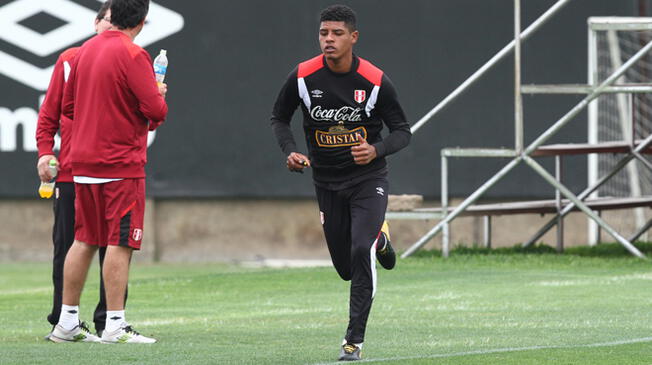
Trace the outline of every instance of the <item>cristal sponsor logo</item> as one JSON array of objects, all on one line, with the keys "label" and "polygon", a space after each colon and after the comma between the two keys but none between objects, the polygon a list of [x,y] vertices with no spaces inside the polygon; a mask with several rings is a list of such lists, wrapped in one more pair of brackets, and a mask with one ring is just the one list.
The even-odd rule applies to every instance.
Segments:
[{"label": "cristal sponsor logo", "polygon": [[321,98],[323,94],[323,91],[316,89],[311,91],[312,97],[317,98]]},{"label": "cristal sponsor logo", "polygon": [[358,135],[366,139],[367,137],[367,130],[362,126],[352,130],[330,131],[323,131],[317,130],[315,135],[318,147],[341,147],[358,145]]},{"label": "cristal sponsor logo", "polygon": [[[14,0],[0,7],[0,40],[42,59],[46,58],[94,35],[92,23],[97,11],[68,0]],[[34,137],[38,115],[37,111],[29,107],[20,107],[14,111],[0,106],[0,152],[17,151],[17,127],[22,126],[23,141],[22,146],[23,150],[28,152],[37,151],[37,146]],[[43,92],[47,89],[54,65],[43,68],[0,49],[0,74],[12,79],[39,92]],[[143,48],[182,30],[184,26],[184,19],[180,14],[152,2],[149,9],[147,23],[135,42]],[[42,13],[62,20],[62,25],[43,34],[20,24],[25,20]],[[154,140],[154,134],[150,133],[148,145]],[[56,138],[55,148],[59,147],[59,139]],[[14,86],[4,86],[5,89],[10,89]],[[99,4],[106,0],[97,0]]]},{"label": "cristal sponsor logo", "polygon": [[359,122],[363,119],[361,115],[362,109],[360,108],[355,108],[347,106],[336,109],[323,109],[318,105],[311,110],[310,114],[312,118],[317,121],[328,121]]}]

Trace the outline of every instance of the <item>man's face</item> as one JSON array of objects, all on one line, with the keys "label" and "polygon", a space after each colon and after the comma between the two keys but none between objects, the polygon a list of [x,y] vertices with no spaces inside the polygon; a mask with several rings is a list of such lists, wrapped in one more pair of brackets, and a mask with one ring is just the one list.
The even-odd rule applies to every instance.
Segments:
[{"label": "man's face", "polygon": [[351,32],[343,21],[325,21],[320,23],[319,36],[320,48],[327,59],[336,60],[352,52],[353,45],[357,42],[358,36],[358,31]]},{"label": "man's face", "polygon": [[108,9],[105,14],[103,18],[100,20],[95,19],[95,30],[97,34],[101,34],[103,32],[112,28],[111,19],[111,11],[112,10]]}]

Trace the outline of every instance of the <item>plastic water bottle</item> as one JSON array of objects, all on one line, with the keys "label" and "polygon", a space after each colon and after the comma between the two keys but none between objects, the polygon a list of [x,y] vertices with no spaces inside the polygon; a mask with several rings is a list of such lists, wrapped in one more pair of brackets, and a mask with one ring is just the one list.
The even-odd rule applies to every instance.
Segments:
[{"label": "plastic water bottle", "polygon": [[168,65],[167,52],[166,50],[162,49],[159,55],[154,59],[153,66],[155,74],[156,80],[159,85],[163,83],[164,81]]},{"label": "plastic water bottle", "polygon": [[48,199],[52,197],[54,190],[55,182],[55,178],[57,175],[57,161],[53,159],[49,161],[48,169],[52,176],[52,180],[48,182],[41,182],[40,186],[38,190],[39,194],[41,198]]}]

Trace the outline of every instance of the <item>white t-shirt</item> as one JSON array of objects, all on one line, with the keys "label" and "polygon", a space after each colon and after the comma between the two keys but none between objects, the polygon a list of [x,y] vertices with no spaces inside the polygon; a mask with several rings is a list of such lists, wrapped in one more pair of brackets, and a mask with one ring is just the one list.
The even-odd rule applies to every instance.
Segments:
[{"label": "white t-shirt", "polygon": [[121,178],[99,178],[83,176],[74,176],[72,180],[76,183],[83,184],[101,184],[116,181],[125,180]]}]

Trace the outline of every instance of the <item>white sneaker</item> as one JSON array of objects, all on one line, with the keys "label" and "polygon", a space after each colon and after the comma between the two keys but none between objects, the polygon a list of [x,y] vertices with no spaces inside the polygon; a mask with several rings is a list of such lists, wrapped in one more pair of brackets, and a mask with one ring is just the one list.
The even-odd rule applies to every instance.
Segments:
[{"label": "white sneaker", "polygon": [[89,331],[88,327],[85,322],[81,322],[71,330],[67,330],[57,324],[48,338],[50,341],[58,343],[67,342],[101,342],[100,338],[94,335]]},{"label": "white sneaker", "polygon": [[120,328],[109,333],[106,329],[103,331],[101,339],[102,343],[112,344],[117,343],[135,343],[148,344],[155,343],[156,339],[147,337],[139,334],[137,331],[133,330],[131,326],[125,323],[120,327]]}]

